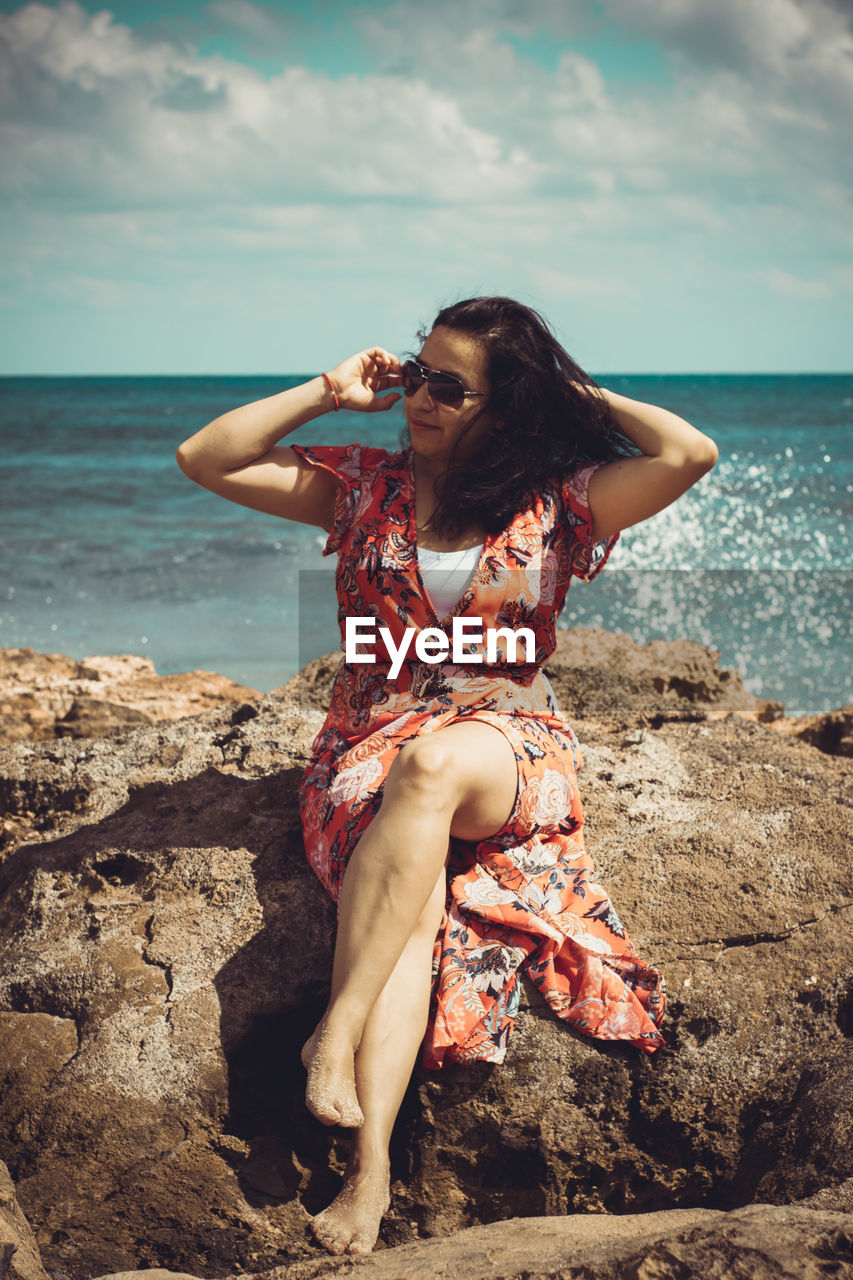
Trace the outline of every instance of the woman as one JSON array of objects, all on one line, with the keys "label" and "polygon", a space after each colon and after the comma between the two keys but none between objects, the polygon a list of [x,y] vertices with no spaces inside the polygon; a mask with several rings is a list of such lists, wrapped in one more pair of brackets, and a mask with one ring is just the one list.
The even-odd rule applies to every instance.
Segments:
[{"label": "woman", "polygon": [[[522,966],[557,1014],[596,1039],[621,1039],[652,1052],[662,1044],[663,978],[639,958],[602,888],[592,881],[575,776],[583,757],[540,668],[555,646],[554,625],[573,574],[589,582],[601,571],[621,531],[670,505],[716,463],[714,442],[670,412],[602,390],[570,359],[536,312],[507,298],[478,298],[442,309],[413,362],[373,346],[298,387],[225,413],[179,447],[178,462],[191,479],[232,501],[329,531],[325,554],[337,552],[340,616],[375,619],[398,651],[409,634],[429,631],[438,652],[455,619],[479,618],[483,628],[532,631],[536,653],[513,652],[506,633],[490,655],[477,644],[438,666],[408,650],[394,679],[389,655],[370,640],[371,662],[341,661],[326,722],[315,742],[300,794],[307,857],[339,908],[330,1003],[303,1052],[309,1110],[325,1124],[352,1127],[356,1135],[342,1191],[312,1223],[316,1238],[333,1254],[370,1252],[389,1201],[388,1140],[425,1032],[424,1063],[503,1059],[518,999],[516,972]],[[397,453],[362,446],[284,446],[276,442],[319,415],[342,408],[370,413],[386,411],[399,401],[402,386],[409,445]]]}]

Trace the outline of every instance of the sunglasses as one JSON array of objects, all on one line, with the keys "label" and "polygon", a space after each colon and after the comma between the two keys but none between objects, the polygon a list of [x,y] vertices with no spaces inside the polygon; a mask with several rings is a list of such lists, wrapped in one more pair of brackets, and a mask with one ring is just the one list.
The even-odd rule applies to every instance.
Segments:
[{"label": "sunglasses", "polygon": [[462,382],[456,375],[426,368],[414,360],[408,360],[403,364],[401,372],[402,386],[405,396],[410,397],[416,393],[422,385],[426,384],[430,398],[436,403],[452,409],[460,409],[467,397],[484,397],[488,394],[467,390]]}]

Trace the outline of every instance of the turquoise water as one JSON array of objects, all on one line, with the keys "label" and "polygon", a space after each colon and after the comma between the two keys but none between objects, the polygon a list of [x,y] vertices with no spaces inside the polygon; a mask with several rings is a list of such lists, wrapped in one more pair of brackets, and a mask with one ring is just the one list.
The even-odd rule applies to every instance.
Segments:
[{"label": "turquoise water", "polygon": [[[264,691],[280,686],[306,658],[336,647],[330,559],[320,556],[323,533],[228,503],[193,484],[178,469],[173,454],[181,441],[227,409],[273,394],[304,378],[247,377],[92,377],[0,379],[0,424],[4,464],[0,542],[4,558],[0,590],[0,647],[23,645],[82,658],[98,652],[148,655],[162,675],[202,667]],[[610,376],[603,384],[633,398],[665,405],[714,439],[721,453],[717,466],[671,508],[623,533],[605,571],[592,584],[573,583],[560,625],[605,626],[645,642],[656,637],[696,639],[721,651],[722,664],[739,668],[750,690],[783,703],[789,715],[825,711],[852,701],[849,632],[853,482],[853,376]],[[293,443],[338,443],[352,441],[398,448],[404,419],[397,409],[380,417],[341,413],[316,420],[294,434]],[[329,571],[330,610],[299,619],[299,571]]]}]

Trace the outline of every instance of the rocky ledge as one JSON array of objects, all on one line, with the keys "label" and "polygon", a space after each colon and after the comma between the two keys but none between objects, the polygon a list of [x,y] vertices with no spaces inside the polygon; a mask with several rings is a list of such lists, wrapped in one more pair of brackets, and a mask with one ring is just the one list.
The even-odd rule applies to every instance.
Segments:
[{"label": "rocky ledge", "polygon": [[227,702],[239,702],[258,693],[213,672],[199,671],[159,677],[151,660],[137,655],[104,656],[98,654],[79,661],[60,654],[41,654],[28,647],[0,650],[0,746],[19,741],[39,742],[61,737],[77,738],[102,736],[131,728],[194,715]]},{"label": "rocky ledge", "polygon": [[152,694],[144,722],[87,735],[27,736],[0,749],[0,806],[5,816],[0,893],[0,1148],[15,1183],[0,1180],[0,1276],[83,1280],[153,1267],[196,1277],[262,1276],[290,1280],[357,1268],[390,1276],[655,1276],[657,1280],[703,1274],[853,1276],[853,962],[850,707],[803,724],[747,694],[711,651],[683,642],[636,647],[625,637],[578,630],[565,634],[549,670],[560,704],[579,737],[586,763],[580,776],[588,849],[638,947],[668,977],[667,1047],[649,1057],[625,1046],[590,1043],[555,1020],[528,986],[505,1064],[416,1073],[401,1115],[394,1157],[394,1204],[375,1256],[359,1261],[327,1258],[312,1244],[307,1219],[335,1193],[347,1142],[306,1115],[298,1050],[323,1004],[330,968],[335,913],[305,863],[294,797],[328,689],[332,660],[320,659],[282,689],[266,695],[209,684],[210,710]]}]

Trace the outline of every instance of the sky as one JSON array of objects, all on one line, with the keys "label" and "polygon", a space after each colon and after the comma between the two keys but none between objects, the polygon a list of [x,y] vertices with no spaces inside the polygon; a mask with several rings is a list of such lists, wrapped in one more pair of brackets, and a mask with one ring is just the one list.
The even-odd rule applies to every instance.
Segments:
[{"label": "sky", "polygon": [[404,353],[443,304],[477,294],[509,294],[541,310],[577,362],[592,373],[849,371],[853,328],[853,147],[853,0],[318,0],[314,4],[252,0],[129,0],[15,4],[0,0],[0,374],[290,374],[325,369],[374,343]]}]

